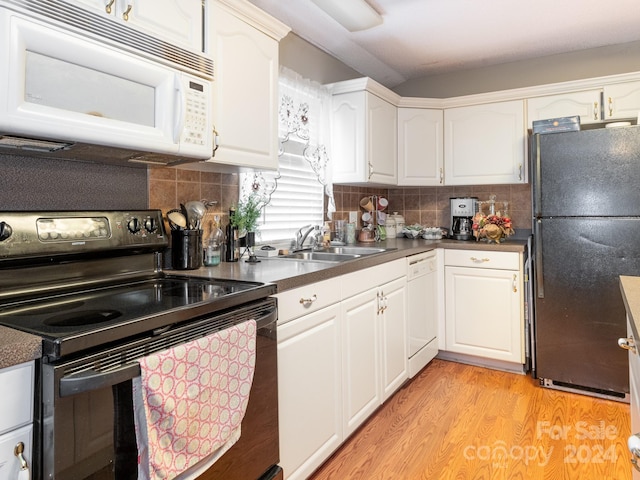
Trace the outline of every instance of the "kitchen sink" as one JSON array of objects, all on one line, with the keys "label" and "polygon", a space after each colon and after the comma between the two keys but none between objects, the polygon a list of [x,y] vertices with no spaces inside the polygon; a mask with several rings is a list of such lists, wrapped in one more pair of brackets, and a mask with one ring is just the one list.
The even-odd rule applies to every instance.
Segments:
[{"label": "kitchen sink", "polygon": [[391,250],[386,248],[378,247],[371,247],[349,246],[329,246],[316,251],[321,252],[328,252],[338,254],[358,255],[358,256],[375,254],[380,253]]},{"label": "kitchen sink", "polygon": [[283,259],[288,259],[327,262],[337,263],[355,259],[365,256],[377,254],[395,249],[390,249],[379,247],[340,246],[331,246],[315,250],[304,250],[276,257],[274,258]]},{"label": "kitchen sink", "polygon": [[307,260],[312,261],[339,262],[355,259],[360,257],[362,255],[356,254],[351,254],[337,253],[322,251],[301,251],[293,253],[279,256],[278,258],[287,259]]}]

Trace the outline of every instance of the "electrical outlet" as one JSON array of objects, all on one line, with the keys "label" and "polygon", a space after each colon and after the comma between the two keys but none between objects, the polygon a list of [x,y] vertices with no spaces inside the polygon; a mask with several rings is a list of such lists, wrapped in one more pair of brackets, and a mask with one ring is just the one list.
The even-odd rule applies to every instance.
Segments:
[{"label": "electrical outlet", "polygon": [[349,223],[357,223],[357,218],[358,212],[356,211],[350,211],[349,214]]}]

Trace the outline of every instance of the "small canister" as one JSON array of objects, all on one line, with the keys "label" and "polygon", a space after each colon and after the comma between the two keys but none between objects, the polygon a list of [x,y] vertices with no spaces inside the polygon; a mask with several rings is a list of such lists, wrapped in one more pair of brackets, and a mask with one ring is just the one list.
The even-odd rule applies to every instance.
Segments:
[{"label": "small canister", "polygon": [[402,232],[405,226],[405,222],[404,217],[397,212],[393,212],[393,215],[389,216],[392,217],[392,218],[395,223],[396,233],[395,237],[403,237],[404,234]]},{"label": "small canister", "polygon": [[387,215],[385,222],[386,232],[387,238],[393,238],[397,237],[396,223],[394,218],[393,215]]}]

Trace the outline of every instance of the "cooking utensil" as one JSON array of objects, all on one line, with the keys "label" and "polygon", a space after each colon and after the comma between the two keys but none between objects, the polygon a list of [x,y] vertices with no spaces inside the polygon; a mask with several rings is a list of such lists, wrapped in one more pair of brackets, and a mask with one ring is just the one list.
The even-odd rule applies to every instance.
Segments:
[{"label": "cooking utensil", "polygon": [[187,222],[186,218],[183,213],[179,210],[175,209],[176,210],[171,210],[167,213],[167,217],[170,226],[172,230],[187,229]]},{"label": "cooking utensil", "polygon": [[190,229],[199,229],[201,220],[206,212],[206,207],[203,202],[199,201],[189,201],[184,205],[187,213],[187,222]]}]

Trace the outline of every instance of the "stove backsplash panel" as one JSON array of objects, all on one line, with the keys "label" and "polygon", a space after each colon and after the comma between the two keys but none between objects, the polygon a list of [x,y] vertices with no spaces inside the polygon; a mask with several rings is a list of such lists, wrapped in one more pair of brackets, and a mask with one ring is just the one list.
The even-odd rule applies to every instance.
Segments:
[{"label": "stove backsplash panel", "polygon": [[0,155],[0,210],[30,211],[37,210],[111,210],[146,209],[149,202],[147,169],[71,161],[16,156]]}]

